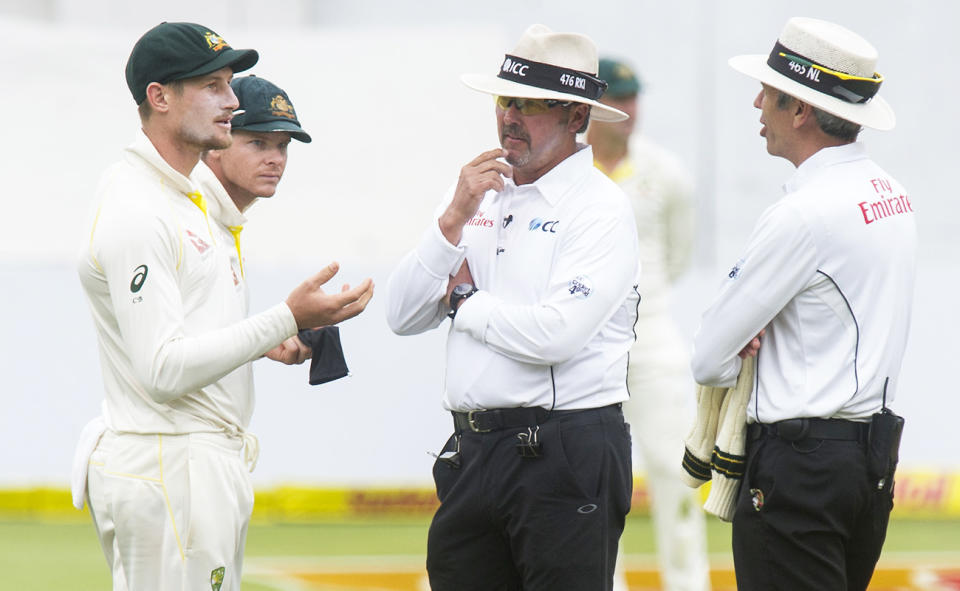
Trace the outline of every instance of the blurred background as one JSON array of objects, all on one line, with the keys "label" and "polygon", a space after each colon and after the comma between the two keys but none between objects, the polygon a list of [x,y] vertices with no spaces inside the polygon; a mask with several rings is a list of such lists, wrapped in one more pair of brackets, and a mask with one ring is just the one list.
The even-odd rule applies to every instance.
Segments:
[{"label": "blurred background", "polygon": [[[440,407],[445,326],[429,335],[400,338],[387,329],[382,303],[388,276],[398,260],[417,243],[442,195],[468,160],[497,145],[493,101],[459,83],[462,72],[493,72],[527,26],[538,21],[556,30],[586,33],[605,54],[633,63],[644,82],[641,113],[642,133],[677,154],[695,179],[698,229],[694,267],[674,289],[673,313],[688,341],[720,283],[741,252],[757,216],[780,195],[793,166],[767,156],[753,100],[760,85],[728,68],[727,58],[742,53],[767,53],[790,15],[832,19],[860,33],[879,49],[884,96],[898,113],[896,130],[861,134],[872,156],[909,189],[920,231],[920,256],[914,309],[889,311],[891,315],[913,314],[913,329],[894,410],[907,418],[900,463],[910,488],[898,482],[899,499],[941,515],[960,515],[960,440],[951,420],[960,415],[960,400],[948,375],[959,357],[957,307],[960,202],[951,186],[959,123],[951,105],[960,90],[952,50],[960,4],[946,0],[899,2],[812,0],[800,5],[766,1],[650,0],[490,0],[480,3],[451,0],[168,0],[164,3],[114,0],[0,0],[0,113],[6,113],[0,144],[3,212],[0,253],[0,489],[17,493],[28,514],[42,504],[40,491],[52,491],[56,510],[72,511],[64,496],[75,442],[83,425],[99,412],[102,390],[94,330],[74,271],[99,175],[133,139],[139,121],[122,73],[129,51],[143,32],[164,20],[207,24],[236,48],[257,48],[262,58],[252,71],[286,89],[314,143],[294,145],[278,195],[254,206],[244,236],[253,313],[280,301],[303,279],[334,259],[342,264],[336,284],[372,277],[379,288],[366,312],[340,328],[351,377],[320,387],[307,386],[307,368],[256,362],[258,405],[251,428],[263,448],[254,479],[259,490],[351,490],[354,503],[432,506],[431,457],[450,432],[450,418]],[[376,496],[381,488],[420,491],[412,496]],[[258,512],[276,499],[258,492]]]},{"label": "blurred background", "polygon": [[948,369],[957,361],[958,199],[950,196],[958,123],[951,106],[960,86],[952,65],[953,27],[960,5],[948,1],[889,2],[813,0],[800,7],[759,0],[719,3],[710,0],[573,2],[566,0],[468,3],[448,0],[271,0],[132,2],[113,0],[0,0],[0,112],[7,114],[0,146],[4,216],[0,242],[0,451],[0,487],[65,486],[76,437],[87,420],[98,413],[102,392],[94,332],[74,270],[99,174],[132,139],[139,122],[122,73],[129,51],[142,33],[163,20],[185,20],[207,24],[236,48],[257,48],[262,58],[252,71],[286,88],[314,143],[293,145],[287,171],[276,198],[256,204],[244,235],[253,312],[282,300],[297,283],[333,259],[342,262],[341,283],[373,277],[379,289],[366,313],[341,327],[351,377],[320,387],[307,386],[307,367],[286,367],[262,361],[255,365],[259,403],[250,429],[260,437],[263,451],[254,478],[257,485],[430,486],[431,456],[449,433],[449,417],[439,407],[445,328],[419,337],[396,337],[386,326],[382,305],[387,279],[397,260],[416,244],[441,196],[467,161],[497,144],[492,100],[460,84],[462,72],[493,72],[527,26],[535,22],[591,36],[603,53],[633,62],[645,85],[641,114],[643,134],[678,154],[696,181],[698,232],[694,267],[675,288],[674,314],[688,340],[726,271],[737,259],[758,214],[778,197],[793,166],[766,154],[753,99],[760,85],[728,68],[726,59],[740,53],[767,53],[788,17],[798,15],[830,19],[858,31],[879,49],[884,95],[898,113],[896,130],[861,134],[873,157],[909,188],[920,230],[920,261],[914,310],[890,310],[891,315],[913,313],[913,329],[895,409],[908,419],[900,461],[904,467],[956,470],[958,439],[948,420],[960,414],[960,398],[952,392]]}]

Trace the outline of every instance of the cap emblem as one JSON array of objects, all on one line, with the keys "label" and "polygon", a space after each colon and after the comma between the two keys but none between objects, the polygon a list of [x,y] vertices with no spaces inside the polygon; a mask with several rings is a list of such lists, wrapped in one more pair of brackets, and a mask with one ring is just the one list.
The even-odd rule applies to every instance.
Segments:
[{"label": "cap emblem", "polygon": [[230,47],[228,43],[221,37],[213,32],[207,31],[204,36],[209,48],[213,51],[218,52],[224,49],[229,49]]},{"label": "cap emblem", "polygon": [[296,116],[292,105],[287,101],[283,95],[278,94],[271,100],[270,105],[271,111],[274,116],[283,117],[288,119],[295,120]]},{"label": "cap emblem", "polygon": [[628,79],[634,76],[633,72],[625,65],[619,63],[614,66],[614,77],[618,79]]}]

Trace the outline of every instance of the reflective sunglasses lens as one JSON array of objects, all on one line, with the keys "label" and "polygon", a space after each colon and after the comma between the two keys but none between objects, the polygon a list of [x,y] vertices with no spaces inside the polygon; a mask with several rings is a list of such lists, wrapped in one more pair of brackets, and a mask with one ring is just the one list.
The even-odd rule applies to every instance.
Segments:
[{"label": "reflective sunglasses lens", "polygon": [[511,105],[515,105],[522,115],[535,115],[545,113],[549,110],[550,106],[546,101],[538,99],[529,99],[510,97],[496,96],[496,105],[503,110],[508,110]]},{"label": "reflective sunglasses lens", "polygon": [[535,115],[545,113],[549,110],[549,106],[545,101],[536,99],[517,99],[517,106],[521,113],[525,115]]}]

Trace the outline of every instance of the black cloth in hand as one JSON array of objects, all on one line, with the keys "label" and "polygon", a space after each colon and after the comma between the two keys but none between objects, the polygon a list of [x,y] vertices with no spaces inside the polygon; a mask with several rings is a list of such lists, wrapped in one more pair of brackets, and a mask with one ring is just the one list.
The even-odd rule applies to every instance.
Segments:
[{"label": "black cloth in hand", "polygon": [[334,325],[317,329],[305,329],[298,332],[298,338],[306,345],[312,349],[312,357],[309,375],[309,385],[318,385],[341,378],[348,375],[349,371],[345,361],[339,333],[339,328]]}]

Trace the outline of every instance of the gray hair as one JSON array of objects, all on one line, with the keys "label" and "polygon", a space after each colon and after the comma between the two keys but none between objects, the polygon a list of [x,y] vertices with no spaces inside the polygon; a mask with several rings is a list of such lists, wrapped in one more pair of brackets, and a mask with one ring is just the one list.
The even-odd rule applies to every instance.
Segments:
[{"label": "gray hair", "polygon": [[[833,115],[811,105],[812,111],[819,127],[824,133],[830,136],[844,141],[851,142],[856,140],[863,127],[857,124]],[[776,105],[778,109],[785,109],[796,98],[778,89],[778,93]]]}]

